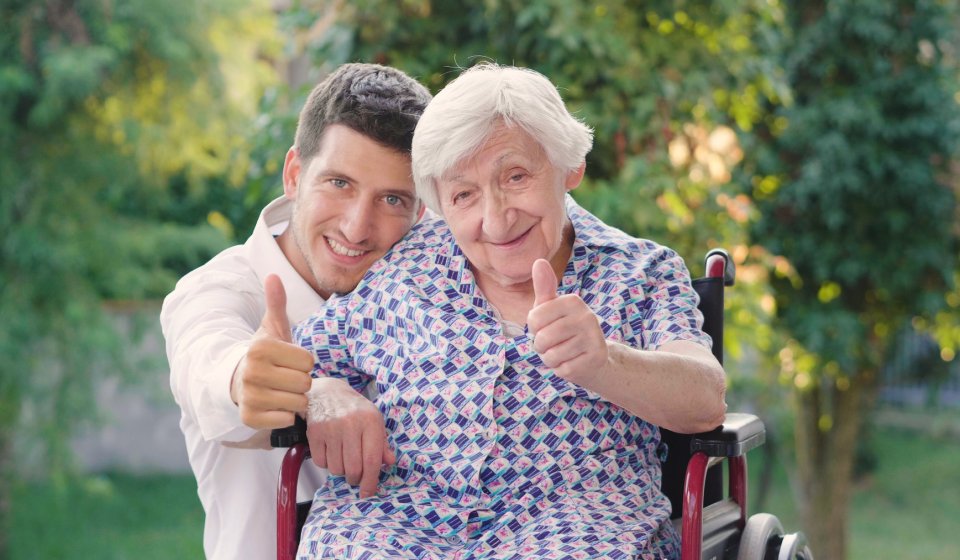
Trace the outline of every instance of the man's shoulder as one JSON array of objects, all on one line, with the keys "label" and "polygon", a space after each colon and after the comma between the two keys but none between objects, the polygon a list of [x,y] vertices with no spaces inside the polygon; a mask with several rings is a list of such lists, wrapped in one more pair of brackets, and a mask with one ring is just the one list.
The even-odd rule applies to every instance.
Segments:
[{"label": "man's shoulder", "polygon": [[175,329],[175,325],[188,325],[200,317],[226,313],[241,317],[253,326],[262,314],[262,290],[241,246],[235,246],[224,250],[205,264],[188,273],[178,281],[173,291],[165,297],[161,309],[160,319],[167,337],[169,329]]},{"label": "man's shoulder", "polygon": [[164,300],[161,313],[162,317],[198,306],[207,306],[214,301],[221,305],[231,301],[230,306],[240,309],[253,309],[262,298],[262,287],[242,245],[226,248],[206,263],[183,276]]},{"label": "man's shoulder", "polygon": [[234,245],[223,250],[204,264],[184,275],[177,284],[177,289],[196,286],[210,288],[218,287],[239,288],[244,284],[251,282],[256,283],[256,272],[244,245]]}]

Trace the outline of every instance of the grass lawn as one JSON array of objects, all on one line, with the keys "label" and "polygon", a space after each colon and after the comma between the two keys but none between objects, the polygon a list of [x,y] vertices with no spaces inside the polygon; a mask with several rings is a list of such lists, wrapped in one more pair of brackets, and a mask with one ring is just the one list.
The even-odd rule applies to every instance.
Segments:
[{"label": "grass lawn", "polygon": [[22,485],[14,490],[10,560],[46,559],[81,560],[142,560],[203,559],[202,542],[203,512],[196,494],[195,482],[192,476],[151,476],[105,475],[63,485],[59,489],[48,485]]},{"label": "grass lawn", "polygon": [[[930,436],[887,427],[874,429],[870,438],[877,460],[876,469],[857,483],[852,505],[850,523],[849,560],[898,559],[925,560],[952,560],[960,557],[960,537],[957,530],[957,521],[960,517],[960,443],[955,436]],[[778,463],[775,468],[774,487],[763,510],[778,515],[788,532],[799,529],[798,516],[783,466]],[[760,459],[753,460],[756,451],[751,454],[751,483],[756,480]]]},{"label": "grass lawn", "polygon": [[[57,488],[40,485],[25,485],[15,489],[11,560],[44,559],[145,559],[202,559],[202,514],[192,476],[153,476],[105,475]],[[872,474],[858,484],[851,517],[850,560],[887,559],[943,560],[960,558],[960,546],[956,522],[960,517],[960,445],[955,436],[922,436],[890,428],[875,429],[871,438],[878,463]],[[799,527],[783,465],[775,464],[773,489],[763,510],[778,515],[789,532]],[[751,453],[752,485],[762,461],[758,451]]]}]

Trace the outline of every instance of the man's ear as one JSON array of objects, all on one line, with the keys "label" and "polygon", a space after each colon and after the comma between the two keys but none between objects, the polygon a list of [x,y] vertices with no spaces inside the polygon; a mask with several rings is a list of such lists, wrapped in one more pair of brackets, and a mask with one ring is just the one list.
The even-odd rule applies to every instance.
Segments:
[{"label": "man's ear", "polygon": [[286,152],[282,176],[285,197],[295,201],[299,185],[301,172],[303,171],[298,149],[294,146]]},{"label": "man's ear", "polygon": [[570,192],[579,186],[584,176],[586,163],[585,161],[580,164],[578,168],[567,173],[564,181],[564,185],[566,192]]}]

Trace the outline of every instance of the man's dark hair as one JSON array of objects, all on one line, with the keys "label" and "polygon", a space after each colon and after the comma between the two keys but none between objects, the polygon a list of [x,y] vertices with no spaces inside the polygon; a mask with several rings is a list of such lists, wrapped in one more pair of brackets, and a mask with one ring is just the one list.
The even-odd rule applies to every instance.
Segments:
[{"label": "man's dark hair", "polygon": [[308,162],[319,150],[323,134],[328,126],[337,124],[346,126],[368,137],[384,146],[409,155],[415,126],[432,95],[424,86],[397,69],[376,64],[351,63],[343,65],[314,88],[300,113],[295,141],[301,159]]}]

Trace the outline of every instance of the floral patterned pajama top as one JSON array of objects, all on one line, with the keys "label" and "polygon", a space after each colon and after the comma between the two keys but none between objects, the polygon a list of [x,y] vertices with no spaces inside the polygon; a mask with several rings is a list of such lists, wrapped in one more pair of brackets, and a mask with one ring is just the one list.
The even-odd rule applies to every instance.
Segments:
[{"label": "floral patterned pajama top", "polygon": [[[375,382],[390,442],[397,454],[396,464],[381,473],[379,495],[362,500],[343,477],[331,476],[317,494],[300,540],[299,558],[416,558],[446,560],[476,558],[679,558],[679,539],[670,521],[670,503],[659,489],[661,448],[658,428],[555,374],[543,365],[523,327],[507,329],[477,287],[469,266],[442,220],[419,223],[401,243],[374,265],[354,292],[336,300],[295,329],[295,340],[315,355],[315,374],[344,378],[358,391]],[[710,338],[701,331],[702,319],[684,262],[673,251],[649,241],[635,239],[599,221],[567,196],[567,211],[575,230],[575,243],[558,291],[579,294],[598,316],[606,337],[638,348],[653,349],[671,340],[692,340],[709,347]]]}]

